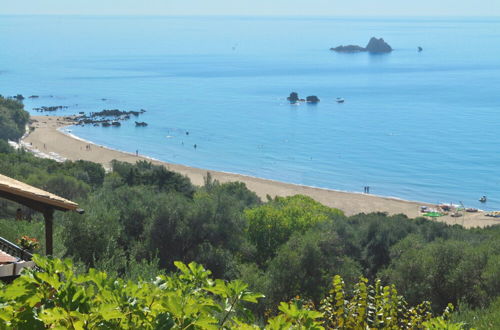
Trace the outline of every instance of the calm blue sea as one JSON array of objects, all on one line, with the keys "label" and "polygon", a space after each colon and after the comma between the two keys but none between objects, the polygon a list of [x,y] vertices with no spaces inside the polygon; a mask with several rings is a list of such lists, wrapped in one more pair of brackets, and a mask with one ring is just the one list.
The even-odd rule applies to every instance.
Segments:
[{"label": "calm blue sea", "polygon": [[[397,19],[290,17],[105,17],[79,16],[0,16],[0,94],[40,95],[39,99],[25,101],[26,108],[59,105],[70,107],[57,113],[63,115],[117,108],[124,110],[148,110],[139,120],[149,122],[148,128],[136,128],[132,119],[119,128],[74,127],[73,133],[87,140],[121,150],[139,153],[165,161],[203,168],[238,173],[305,185],[360,192],[368,185],[373,194],[431,202],[464,202],[467,206],[500,210],[500,19],[424,18]],[[385,55],[331,53],[328,48],[342,44],[366,44],[371,36],[384,37],[396,50]],[[294,90],[302,96],[319,95],[320,104],[292,106],[285,99]],[[477,200],[483,194],[490,198],[483,206]],[[345,104],[336,104],[335,97],[345,97]],[[417,46],[425,50],[418,54]]]}]

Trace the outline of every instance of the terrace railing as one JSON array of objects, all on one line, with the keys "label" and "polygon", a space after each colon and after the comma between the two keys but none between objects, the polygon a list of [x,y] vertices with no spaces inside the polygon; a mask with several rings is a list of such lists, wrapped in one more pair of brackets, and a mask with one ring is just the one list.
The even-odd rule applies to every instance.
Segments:
[{"label": "terrace railing", "polygon": [[13,243],[1,237],[0,238],[0,250],[1,250],[10,255],[18,258],[25,261],[31,261],[32,258],[32,254]]}]

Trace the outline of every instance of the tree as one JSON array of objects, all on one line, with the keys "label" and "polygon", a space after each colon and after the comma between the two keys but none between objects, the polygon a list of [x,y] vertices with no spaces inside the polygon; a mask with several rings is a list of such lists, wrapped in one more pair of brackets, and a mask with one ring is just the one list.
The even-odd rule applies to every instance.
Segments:
[{"label": "tree", "polygon": [[247,220],[248,224],[247,234],[250,241],[256,246],[257,250],[256,260],[259,265],[264,265],[266,261],[273,257],[279,247],[287,241],[294,232],[303,233],[318,223],[334,219],[334,218],[343,216],[342,211],[327,207],[309,197],[300,195],[289,197],[278,197],[264,205],[251,209],[245,211],[245,216]]},{"label": "tree", "polygon": [[29,114],[24,109],[23,104],[15,100],[6,99],[0,96],[0,139],[6,140],[8,139],[13,140],[17,140],[24,134],[25,128],[29,118]]},{"label": "tree", "polygon": [[344,243],[334,230],[334,223],[322,223],[305,233],[295,233],[286,244],[279,248],[275,257],[270,261],[265,275],[268,286],[265,291],[267,305],[275,305],[281,301],[287,301],[298,295],[313,300],[316,304],[324,297],[333,276],[338,274],[347,279],[350,283],[354,283],[361,274],[359,265],[347,256]]}]

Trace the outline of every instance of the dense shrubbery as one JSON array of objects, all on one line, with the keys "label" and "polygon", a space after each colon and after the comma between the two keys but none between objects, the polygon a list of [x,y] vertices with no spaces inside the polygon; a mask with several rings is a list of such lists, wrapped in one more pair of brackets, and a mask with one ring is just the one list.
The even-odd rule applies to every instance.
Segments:
[{"label": "dense shrubbery", "polygon": [[500,298],[497,298],[491,305],[486,308],[482,309],[476,308],[475,309],[465,304],[461,304],[459,310],[451,315],[451,318],[454,322],[466,324],[466,329],[500,329]]},{"label": "dense shrubbery", "polygon": [[[26,182],[77,200],[86,211],[85,215],[68,213],[56,215],[56,255],[72,258],[83,266],[103,269],[115,275],[135,278],[142,267],[142,275],[152,277],[161,271],[172,271],[173,261],[197,262],[212,270],[217,278],[245,280],[253,290],[263,292],[266,296],[253,310],[262,313],[297,295],[319,302],[324,297],[332,277],[340,273],[350,289],[361,274],[372,280],[379,276],[385,283],[394,283],[412,305],[424,300],[432,301],[434,310],[441,311],[450,303],[466,302],[473,307],[487,306],[491,299],[500,295],[499,239],[500,227],[470,230],[420,219],[413,220],[401,215],[368,214],[346,217],[339,211],[324,206],[305,196],[278,198],[263,203],[241,183],[220,184],[209,179],[203,187],[195,188],[186,178],[150,164],[131,165],[115,162],[113,166],[123,169],[108,174],[98,165],[86,162],[69,162],[61,164],[36,158],[25,153],[0,154],[0,171]],[[37,220],[30,224],[23,222],[14,225],[7,220],[0,222],[0,229],[6,238],[14,240],[25,234],[39,238],[43,245],[43,227]],[[14,218],[16,206],[3,201],[3,218]]]},{"label": "dense shrubbery", "polygon": [[[487,307],[500,293],[500,227],[470,230],[421,219],[409,219],[403,215],[388,216],[382,213],[364,214],[348,217],[338,210],[329,208],[305,196],[270,199],[264,203],[241,183],[219,183],[208,176],[203,187],[194,187],[186,177],[146,162],[140,162],[135,165],[114,161],[112,173],[106,173],[101,165],[83,161],[59,163],[51,160],[40,159],[21,151],[14,151],[0,140],[0,173],[77,201],[87,212],[83,215],[56,212],[54,248],[55,256],[72,258],[81,270],[94,267],[113,276],[136,280],[140,277],[149,280],[160,274],[175,271],[174,260],[189,263],[194,261],[212,270],[215,276],[227,280],[239,279],[249,284],[250,290],[264,293],[266,297],[249,307],[259,318],[275,313],[281,301],[288,301],[298,296],[317,305],[325,298],[334,275],[342,275],[348,289],[354,288],[361,275],[372,281],[380,277],[383,283],[393,283],[412,306],[424,300],[432,301],[432,310],[440,313],[451,303],[466,306],[470,310]],[[23,208],[24,221],[13,222],[18,205],[0,199],[0,235],[12,241],[24,235],[38,238],[43,245],[43,225],[33,211]]]},{"label": "dense shrubbery", "polygon": [[[28,112],[24,111],[23,106],[19,101],[15,100],[6,99],[0,96],[0,140],[17,140],[23,135],[25,131],[25,127],[29,119],[29,115]],[[3,149],[0,145],[0,150]]]},{"label": "dense shrubbery", "polygon": [[303,234],[309,229],[320,223],[328,221],[344,214],[341,211],[327,207],[306,196],[295,196],[285,198],[277,197],[261,207],[246,210],[245,214],[248,224],[248,237],[251,243],[255,245],[259,253],[254,260],[261,265],[264,265],[268,260],[276,255],[277,249],[289,240],[293,233]]},{"label": "dense shrubbery", "polygon": [[[151,279],[161,271],[170,272],[175,259],[187,263],[195,261],[212,270],[217,278],[240,279],[249,284],[252,290],[264,293],[266,297],[250,309],[261,315],[273,310],[282,301],[287,301],[298,295],[317,303],[325,297],[332,277],[338,274],[343,277],[348,288],[352,288],[361,274],[373,280],[379,276],[384,283],[393,283],[412,305],[424,300],[431,301],[434,312],[444,311],[448,303],[466,303],[475,308],[487,306],[493,298],[500,295],[500,245],[500,227],[470,230],[421,219],[409,219],[403,215],[389,216],[378,213],[345,217],[340,211],[328,208],[305,196],[278,198],[263,203],[241,183],[221,184],[208,178],[204,187],[195,188],[184,176],[173,175],[150,164],[129,165],[115,162],[113,166],[128,169],[107,174],[98,165],[82,162],[60,164],[35,158],[26,153],[0,154],[1,171],[22,180],[64,195],[67,184],[56,181],[52,187],[50,178],[60,176],[85,188],[76,199],[86,211],[85,215],[69,213],[56,215],[56,255],[72,258],[83,267],[96,267],[117,276],[135,279],[140,275]],[[43,243],[43,227],[38,221],[15,223],[0,220],[0,229],[6,238],[14,240],[25,234],[36,237]],[[4,209],[4,216],[14,217],[15,207]],[[160,183],[159,177],[169,176],[169,182]]]},{"label": "dense shrubbery", "polygon": [[[246,284],[238,280],[232,281],[213,280],[207,270],[195,263],[186,264],[179,262],[174,263],[179,270],[169,276],[161,275],[152,280],[134,282],[110,277],[106,273],[92,269],[84,273],[76,272],[70,261],[35,257],[39,270],[28,270],[18,279],[0,290],[0,324],[2,328],[29,329],[45,329],[49,328],[70,329],[227,329],[235,328],[254,329],[264,327],[265,321],[258,321],[245,305],[256,303],[263,295],[249,291]],[[409,307],[393,286],[384,287],[378,282],[373,285],[367,285],[367,279],[361,279],[351,296],[346,292],[341,278],[336,276],[329,296],[316,308],[312,304],[298,298],[286,303],[281,303],[276,316],[271,316],[267,321],[266,329],[322,329],[326,328],[349,329],[382,328],[412,329],[437,326],[452,329],[461,329],[460,324],[453,324],[442,317],[434,317],[429,305],[425,302],[413,308]],[[443,317],[450,316],[447,311]]]}]

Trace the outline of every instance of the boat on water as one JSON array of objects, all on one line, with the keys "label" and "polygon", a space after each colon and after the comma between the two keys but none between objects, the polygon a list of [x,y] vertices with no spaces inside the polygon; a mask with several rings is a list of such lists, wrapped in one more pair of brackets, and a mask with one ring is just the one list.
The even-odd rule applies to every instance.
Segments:
[{"label": "boat on water", "polygon": [[337,103],[344,103],[345,101],[345,99],[338,97],[336,100]]},{"label": "boat on water", "polygon": [[482,203],[486,203],[487,201],[487,197],[486,196],[483,196],[478,200]]}]

